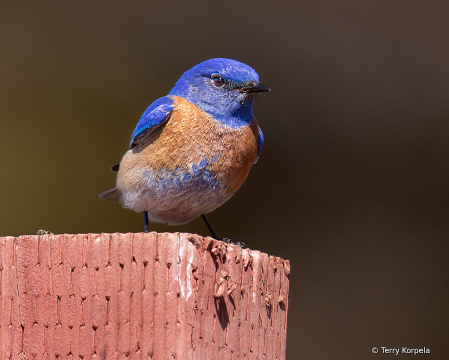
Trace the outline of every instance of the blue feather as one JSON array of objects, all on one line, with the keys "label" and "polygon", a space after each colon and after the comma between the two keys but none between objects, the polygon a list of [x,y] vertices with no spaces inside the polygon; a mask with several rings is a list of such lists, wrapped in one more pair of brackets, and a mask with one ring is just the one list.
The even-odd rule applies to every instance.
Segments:
[{"label": "blue feather", "polygon": [[259,158],[263,145],[264,141],[264,136],[262,131],[259,126],[259,134],[258,145],[258,149],[257,158]]},{"label": "blue feather", "polygon": [[170,96],[166,96],[156,100],[145,110],[133,132],[130,143],[130,149],[134,146],[138,138],[153,132],[160,126],[166,122],[170,117],[173,109],[173,105],[174,99]]},{"label": "blue feather", "polygon": [[[259,83],[259,77],[255,70],[243,63],[229,59],[218,58],[205,61],[195,66],[183,74],[169,94],[179,96],[198,106],[201,109],[223,124],[235,128],[249,125],[254,117],[253,110],[254,96],[239,92],[239,88],[249,84]],[[214,86],[212,79],[214,75],[220,75],[225,81],[224,86],[220,87]]]}]

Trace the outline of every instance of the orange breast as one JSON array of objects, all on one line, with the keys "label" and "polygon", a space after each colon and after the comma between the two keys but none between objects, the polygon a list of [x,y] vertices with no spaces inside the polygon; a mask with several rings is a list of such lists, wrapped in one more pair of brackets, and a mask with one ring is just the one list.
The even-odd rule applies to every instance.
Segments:
[{"label": "orange breast", "polygon": [[235,129],[224,125],[215,120],[196,106],[182,98],[175,97],[173,113],[168,122],[155,131],[147,142],[137,146],[126,153],[121,162],[117,180],[117,185],[124,194],[139,189],[144,193],[146,188],[151,188],[150,194],[165,203],[164,208],[177,207],[179,203],[188,198],[189,204],[202,213],[213,211],[202,202],[209,202],[214,209],[229,199],[242,185],[257,157],[259,131],[256,119],[248,126]]}]

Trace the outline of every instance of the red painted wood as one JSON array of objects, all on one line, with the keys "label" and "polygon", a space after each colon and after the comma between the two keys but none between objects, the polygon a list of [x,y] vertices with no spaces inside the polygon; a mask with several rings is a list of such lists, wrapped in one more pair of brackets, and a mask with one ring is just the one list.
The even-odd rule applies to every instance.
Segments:
[{"label": "red painted wood", "polygon": [[1,350],[0,359],[175,359],[181,360],[200,359],[285,359],[290,263],[283,259],[196,235],[174,233],[118,234],[43,235],[0,238],[0,338]]}]

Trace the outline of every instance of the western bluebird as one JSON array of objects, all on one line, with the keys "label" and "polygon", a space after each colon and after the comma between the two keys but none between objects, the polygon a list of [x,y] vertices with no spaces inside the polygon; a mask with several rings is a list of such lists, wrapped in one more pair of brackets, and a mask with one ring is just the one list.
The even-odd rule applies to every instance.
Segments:
[{"label": "western bluebird", "polygon": [[125,208],[144,213],[145,232],[148,232],[148,220],[175,225],[185,224],[198,217],[203,219],[212,236],[218,238],[203,215],[214,210],[231,198],[240,187],[248,175],[251,167],[258,159],[263,143],[263,135],[253,114],[253,105],[256,92],[271,91],[268,87],[259,83],[259,77],[255,70],[243,63],[233,60],[221,58],[215,58],[200,63],[183,74],[168,95],[153,102],[142,115],[131,137],[130,148],[123,157],[120,163],[110,169],[118,172],[115,188],[100,194],[100,198],[120,202]]}]

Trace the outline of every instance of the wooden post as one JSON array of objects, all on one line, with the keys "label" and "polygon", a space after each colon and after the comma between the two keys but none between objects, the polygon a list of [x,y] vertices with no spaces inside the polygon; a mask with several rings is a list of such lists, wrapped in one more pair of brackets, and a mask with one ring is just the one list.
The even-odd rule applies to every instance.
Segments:
[{"label": "wooden post", "polygon": [[285,359],[290,264],[288,260],[191,234],[177,233],[117,234],[40,235],[0,238],[1,304],[1,359],[177,359]]}]

